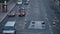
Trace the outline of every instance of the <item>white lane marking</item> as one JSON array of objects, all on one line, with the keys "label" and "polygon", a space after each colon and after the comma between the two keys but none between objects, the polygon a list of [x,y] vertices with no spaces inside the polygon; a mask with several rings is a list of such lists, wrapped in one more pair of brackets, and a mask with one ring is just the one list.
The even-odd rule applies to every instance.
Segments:
[{"label": "white lane marking", "polygon": [[26,17],[29,15],[30,7],[30,5],[27,5],[26,7],[27,9],[25,17],[25,20],[27,21]]},{"label": "white lane marking", "polygon": [[45,19],[48,21],[48,20],[47,16]]},{"label": "white lane marking", "polygon": [[53,34],[51,27],[51,26],[48,22],[49,26],[49,29],[51,33],[52,34]]},{"label": "white lane marking", "polygon": [[27,21],[26,17],[25,19],[25,23]]},{"label": "white lane marking", "polygon": [[[50,34],[53,34],[51,27],[53,27],[49,24],[51,23],[48,23],[50,32],[52,33]],[[49,20],[47,16],[49,15],[45,14],[45,15],[46,18],[45,18],[48,22]]]},{"label": "white lane marking", "polygon": [[51,28],[51,25],[48,26]]},{"label": "white lane marking", "polygon": [[29,11],[30,8],[30,5],[26,5],[28,6],[26,7],[27,9],[25,17],[24,27],[25,29],[25,26],[27,23],[26,24],[27,18],[26,18],[29,14],[30,9]]}]

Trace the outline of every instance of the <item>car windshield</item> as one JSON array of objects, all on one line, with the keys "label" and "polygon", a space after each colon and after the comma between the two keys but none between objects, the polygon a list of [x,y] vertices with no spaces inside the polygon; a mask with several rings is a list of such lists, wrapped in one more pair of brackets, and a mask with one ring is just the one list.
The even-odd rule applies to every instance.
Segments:
[{"label": "car windshield", "polygon": [[14,28],[10,26],[11,27],[7,26],[2,29],[4,30],[14,30]]}]

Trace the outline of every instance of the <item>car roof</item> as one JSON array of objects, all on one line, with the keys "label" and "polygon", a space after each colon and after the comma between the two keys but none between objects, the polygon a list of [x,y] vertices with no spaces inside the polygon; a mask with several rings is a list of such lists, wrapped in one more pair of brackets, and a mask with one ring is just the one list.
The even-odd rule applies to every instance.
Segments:
[{"label": "car roof", "polygon": [[14,26],[15,25],[15,21],[9,21],[4,25],[7,26]]}]

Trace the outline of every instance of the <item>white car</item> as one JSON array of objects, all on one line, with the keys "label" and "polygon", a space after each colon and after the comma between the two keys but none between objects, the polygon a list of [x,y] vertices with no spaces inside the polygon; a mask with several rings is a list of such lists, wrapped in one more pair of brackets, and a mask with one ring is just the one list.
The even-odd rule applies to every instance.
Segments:
[{"label": "white car", "polygon": [[17,3],[18,5],[22,4],[22,0],[18,0]]},{"label": "white car", "polygon": [[2,30],[2,34],[15,34],[16,32],[16,27],[15,26],[16,22],[14,21],[8,21],[4,26]]}]

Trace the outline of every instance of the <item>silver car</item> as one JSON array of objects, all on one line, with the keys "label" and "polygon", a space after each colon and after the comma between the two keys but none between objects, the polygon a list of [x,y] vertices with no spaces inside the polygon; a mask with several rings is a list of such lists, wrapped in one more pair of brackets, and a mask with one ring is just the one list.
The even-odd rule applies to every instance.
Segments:
[{"label": "silver car", "polygon": [[14,12],[16,11],[12,11],[7,15],[10,17],[14,17],[16,13]]}]

